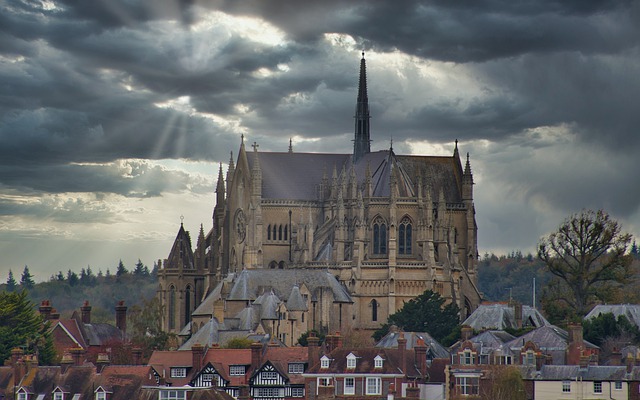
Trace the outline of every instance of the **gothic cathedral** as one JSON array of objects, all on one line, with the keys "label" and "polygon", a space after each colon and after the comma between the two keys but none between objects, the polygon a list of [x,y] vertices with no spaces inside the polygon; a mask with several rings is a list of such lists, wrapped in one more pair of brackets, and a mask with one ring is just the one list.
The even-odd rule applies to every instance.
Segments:
[{"label": "gothic cathedral", "polygon": [[181,226],[169,256],[160,266],[158,295],[165,309],[163,325],[166,331],[192,336],[214,319],[220,329],[269,333],[279,338],[287,345],[294,344],[300,334],[310,329],[329,331],[354,328],[376,330],[407,301],[430,289],[459,306],[464,318],[479,305],[481,296],[477,287],[477,230],[473,197],[473,180],[468,153],[463,166],[456,143],[452,156],[398,155],[392,149],[370,152],[370,121],[364,53],[360,65],[353,154],[298,153],[290,146],[287,152],[263,152],[256,143],[247,151],[243,136],[236,161],[231,157],[225,179],[221,165],[219,169],[212,229],[206,234],[201,226],[194,251],[189,233]]}]

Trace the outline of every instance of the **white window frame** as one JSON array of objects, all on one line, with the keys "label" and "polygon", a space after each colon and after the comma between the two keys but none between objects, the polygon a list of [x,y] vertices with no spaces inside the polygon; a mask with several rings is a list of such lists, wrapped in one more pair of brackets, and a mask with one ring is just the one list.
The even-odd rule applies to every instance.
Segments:
[{"label": "white window frame", "polygon": [[374,368],[383,368],[383,358],[379,355],[377,355],[374,359]]},{"label": "white window frame", "polygon": [[289,363],[288,366],[288,373],[291,374],[300,374],[304,373],[304,363]]},{"label": "white window frame", "polygon": [[185,378],[187,374],[186,373],[186,368],[184,367],[172,367],[170,370],[170,377],[173,378]]},{"label": "white window frame", "polygon": [[261,373],[261,377],[262,379],[271,380],[277,380],[279,375],[277,372],[273,371],[262,371]]},{"label": "white window frame", "polygon": [[479,386],[480,382],[479,376],[469,375],[463,375],[459,376],[455,376],[455,384],[459,389],[459,393],[464,396],[475,396],[479,395]]},{"label": "white window frame", "polygon": [[381,395],[382,391],[382,385],[381,378],[379,377],[367,377],[366,380],[366,395]]},{"label": "white window frame", "polygon": [[159,390],[159,400],[186,400],[186,391],[184,390]]},{"label": "white window frame", "polygon": [[321,368],[324,369],[329,368],[330,359],[327,356],[323,356],[321,359]]},{"label": "white window frame", "polygon": [[291,390],[291,397],[301,397],[301,398],[305,397],[305,388],[303,387],[292,387]]},{"label": "white window frame", "polygon": [[28,400],[28,393],[22,389],[17,393],[17,400]]},{"label": "white window frame", "polygon": [[275,398],[284,397],[284,390],[283,388],[271,387],[259,387],[254,389],[254,397],[269,398]]},{"label": "white window frame", "polygon": [[331,383],[331,378],[329,377],[318,377],[317,380],[317,386],[320,387],[328,387],[332,386]]},{"label": "white window frame", "polygon": [[54,391],[53,396],[53,400],[64,400],[64,393],[60,391]]},{"label": "white window frame", "polygon": [[622,390],[623,388],[623,382],[621,381],[615,381],[614,386],[614,390]]},{"label": "white window frame", "polygon": [[602,389],[602,382],[600,381],[594,381],[593,384],[593,393],[596,394],[601,394],[603,393]]},{"label": "white window frame", "polygon": [[350,353],[347,357],[347,369],[355,369],[356,367],[356,356],[352,353]]},{"label": "white window frame", "polygon": [[[345,377],[344,380],[344,394],[347,395],[355,395],[355,377]],[[348,385],[348,383],[349,382],[352,384]]]},{"label": "white window frame", "polygon": [[244,365],[230,365],[229,368],[229,375],[232,376],[242,376],[246,374],[246,366]]},{"label": "white window frame", "polygon": [[473,365],[474,363],[474,352],[473,352],[469,349],[465,349],[465,350],[459,353],[459,363],[462,365]]},{"label": "white window frame", "polygon": [[570,393],[571,391],[571,381],[563,381],[562,384],[562,393]]}]

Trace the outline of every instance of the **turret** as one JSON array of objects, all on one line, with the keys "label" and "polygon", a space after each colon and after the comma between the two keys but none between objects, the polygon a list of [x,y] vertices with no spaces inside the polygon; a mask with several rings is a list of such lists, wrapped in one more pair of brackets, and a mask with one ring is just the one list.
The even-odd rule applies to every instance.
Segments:
[{"label": "turret", "polygon": [[471,170],[469,158],[469,153],[467,153],[467,158],[463,175],[462,180],[462,193],[463,201],[468,201],[473,200],[473,183],[474,185],[473,176]]}]

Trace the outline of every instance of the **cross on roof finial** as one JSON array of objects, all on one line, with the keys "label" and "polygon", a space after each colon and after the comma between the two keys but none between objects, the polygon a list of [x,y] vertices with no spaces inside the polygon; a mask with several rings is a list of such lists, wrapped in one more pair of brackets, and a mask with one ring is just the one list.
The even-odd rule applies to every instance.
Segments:
[{"label": "cross on roof finial", "polygon": [[182,225],[183,225],[184,217],[183,215],[180,216],[181,224]]},{"label": "cross on roof finial", "polygon": [[256,153],[259,146],[257,143],[258,142],[253,141],[255,142],[251,145]]},{"label": "cross on roof finial", "polygon": [[455,147],[457,150],[458,144],[458,139],[455,139]]},{"label": "cross on roof finial", "polygon": [[241,142],[244,143],[244,134],[241,134]]}]

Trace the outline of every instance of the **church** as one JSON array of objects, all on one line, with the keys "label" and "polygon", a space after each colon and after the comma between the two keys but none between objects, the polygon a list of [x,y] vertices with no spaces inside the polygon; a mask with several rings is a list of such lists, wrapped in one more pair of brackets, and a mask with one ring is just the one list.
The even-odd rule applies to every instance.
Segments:
[{"label": "church", "polygon": [[210,340],[211,332],[238,331],[269,334],[287,345],[294,345],[301,334],[312,329],[327,332],[355,329],[376,330],[407,301],[430,289],[459,306],[464,319],[479,305],[481,296],[477,286],[477,229],[473,196],[473,180],[468,153],[463,165],[456,142],[451,156],[399,155],[392,149],[371,152],[370,120],[364,52],[360,67],[352,154],[297,153],[290,143],[287,152],[260,152],[258,142],[246,148],[243,135],[235,162],[232,154],[225,177],[221,164],[218,175],[212,228],[206,235],[202,226],[193,250],[190,235],[181,224],[168,258],[159,263],[159,297],[164,309],[163,325],[166,332],[181,333],[186,339],[205,329]]}]

